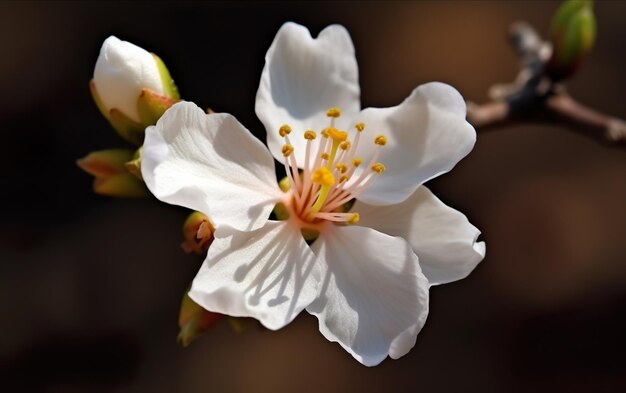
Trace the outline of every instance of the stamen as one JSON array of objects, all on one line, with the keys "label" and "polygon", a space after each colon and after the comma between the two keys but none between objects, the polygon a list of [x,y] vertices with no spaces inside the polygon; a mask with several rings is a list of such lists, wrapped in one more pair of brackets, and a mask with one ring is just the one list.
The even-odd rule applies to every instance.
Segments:
[{"label": "stamen", "polygon": [[285,176],[280,180],[278,184],[281,191],[286,192],[290,190],[291,188],[291,184],[288,176]]},{"label": "stamen", "polygon": [[341,116],[341,112],[339,108],[335,107],[330,107],[332,108],[329,108],[326,114],[329,117],[333,118],[337,118]]},{"label": "stamen", "polygon": [[301,201],[299,194],[299,187],[300,189],[299,181],[294,180],[294,176],[298,176],[297,169],[295,165],[295,158],[292,154],[294,150],[293,146],[287,142],[282,148],[281,151],[284,157],[285,157],[284,162],[285,170],[288,180],[289,178],[290,189],[293,190],[293,194],[296,205],[300,205]]},{"label": "stamen", "polygon": [[385,167],[382,163],[378,162],[371,166],[372,171],[377,172],[375,173],[382,174],[385,170],[386,169]]},{"label": "stamen", "polygon": [[285,124],[279,128],[279,134],[281,137],[285,137],[287,135],[291,132],[291,128],[289,125]]},{"label": "stamen", "polygon": [[311,188],[311,171],[310,167],[311,149],[311,141],[316,139],[316,134],[313,130],[308,130],[303,134],[306,141],[305,161],[303,171],[303,184],[301,198],[302,206],[298,206],[297,208],[300,212],[304,207],[307,202],[308,195]]},{"label": "stamen", "polygon": [[289,156],[293,153],[294,149],[294,147],[293,146],[289,144],[285,144],[284,146],[283,144],[281,151],[284,157],[288,157]]},{"label": "stamen", "polygon": [[[319,219],[348,224],[357,224],[361,216],[355,212],[346,212],[345,203],[351,201],[368,188],[377,176],[385,171],[385,166],[377,160],[381,150],[376,148],[366,167],[361,157],[355,157],[362,131],[366,128],[362,121],[355,124],[356,133],[353,140],[349,138],[348,132],[336,128],[335,120],[341,116],[340,108],[332,107],[325,113],[330,119],[329,125],[320,132],[322,136],[314,147],[312,141],[317,140],[317,132],[307,129],[303,134],[306,144],[306,150],[301,174],[299,173],[293,147],[288,136],[293,129],[286,123],[277,130],[284,141],[281,151],[284,157],[285,169],[287,176],[281,183],[281,189],[286,192],[290,190],[293,197],[293,205],[289,210],[305,221],[310,222],[312,226],[317,225]],[[375,146],[383,147],[387,142],[385,135],[377,135],[374,139]],[[364,167],[357,178],[351,180],[358,167]]]},{"label": "stamen", "polygon": [[359,143],[361,134],[363,130],[365,127],[364,123],[356,123],[355,127],[357,131],[356,135],[354,139],[354,143],[345,158],[344,161],[347,162],[351,161],[354,157],[358,148]]},{"label": "stamen", "polygon": [[358,213],[354,212],[352,213],[330,212],[321,212],[314,215],[315,218],[323,219],[325,220],[337,222],[343,222],[349,224],[356,224],[359,220],[360,217]]},{"label": "stamen", "polygon": [[360,214],[355,212],[351,214],[347,221],[350,224],[357,224],[360,219]]},{"label": "stamen", "polygon": [[[371,183],[375,180],[375,174],[381,174],[385,171],[385,167],[381,162],[377,162],[370,165],[371,172],[364,172],[358,177],[356,181],[345,189],[336,187],[330,197],[325,209],[329,210],[333,210],[352,199],[356,198],[360,194],[368,188]],[[339,184],[343,187],[344,183],[340,180]],[[348,175],[351,176],[352,172],[352,169]]]},{"label": "stamen", "polygon": [[374,143],[377,145],[383,146],[386,145],[387,141],[387,138],[383,135],[379,135],[375,137]]},{"label": "stamen", "polygon": [[348,166],[345,164],[341,163],[336,165],[336,169],[341,173],[343,174],[348,171]]}]

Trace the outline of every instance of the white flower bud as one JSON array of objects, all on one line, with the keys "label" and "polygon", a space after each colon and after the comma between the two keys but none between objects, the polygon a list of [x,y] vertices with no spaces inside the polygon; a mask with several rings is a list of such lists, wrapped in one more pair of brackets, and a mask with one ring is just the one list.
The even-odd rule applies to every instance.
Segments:
[{"label": "white flower bud", "polygon": [[137,107],[137,100],[143,88],[148,88],[159,94],[164,94],[164,87],[157,63],[153,55],[147,51],[129,42],[120,40],[114,36],[110,36],[103,43],[94,71],[93,82],[102,103],[108,111],[115,108],[132,120],[140,122],[140,118]]}]

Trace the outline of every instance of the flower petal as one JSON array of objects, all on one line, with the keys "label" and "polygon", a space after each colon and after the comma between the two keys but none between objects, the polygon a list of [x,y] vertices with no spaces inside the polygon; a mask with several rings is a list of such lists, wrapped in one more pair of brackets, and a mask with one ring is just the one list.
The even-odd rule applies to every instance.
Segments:
[{"label": "flower petal", "polygon": [[264,145],[250,134],[235,118],[227,114],[207,115],[193,103],[183,102],[174,105],[161,117],[156,126],[147,128],[141,161],[142,176],[151,192],[160,200],[203,212],[212,220],[215,226],[229,225],[240,230],[252,230],[260,227],[266,222],[273,207],[281,195],[275,179],[274,162]]},{"label": "flower petal", "polygon": [[476,135],[474,128],[465,120],[466,108],[463,98],[453,87],[439,82],[434,82],[418,86],[406,100],[398,106],[389,108],[367,108],[356,118],[366,124],[362,142],[358,153],[366,158],[372,156],[375,145],[371,142],[377,134],[387,135],[387,143],[381,150],[380,161],[386,166],[386,170],[359,198],[368,204],[383,205],[399,203],[409,197],[417,187],[428,180],[452,169],[454,165],[470,152],[475,143]]},{"label": "flower petal", "polygon": [[[344,114],[355,115],[360,111],[360,91],[358,83],[358,69],[352,42],[346,29],[338,25],[332,25],[324,29],[316,39],[312,38],[307,28],[293,23],[286,23],[281,27],[267,53],[259,87],[256,98],[256,114],[266,127],[268,145],[275,158],[282,162],[281,146],[285,143],[277,133],[281,125],[288,124],[292,127],[294,135],[290,138],[297,152],[304,152],[305,141],[302,136],[306,129],[319,130],[328,127],[329,121],[325,112],[331,107],[339,107]],[[304,154],[295,154],[301,168],[304,161]]]},{"label": "flower petal", "polygon": [[423,273],[428,279],[431,285],[443,284],[465,278],[485,256],[485,243],[476,241],[481,232],[469,222],[465,215],[447,206],[442,202],[423,185],[405,201],[399,204],[388,206],[373,206],[357,201],[352,210],[359,213],[360,217],[359,225],[369,227],[390,235],[405,238],[411,245],[418,256]]},{"label": "flower petal", "polygon": [[319,279],[319,268],[315,256],[304,240],[299,230],[287,222],[270,221],[263,227],[253,232],[241,232],[228,227],[216,229],[214,242],[209,249],[207,257],[193,283],[189,295],[193,300],[208,310],[234,316],[244,316],[257,318],[267,328],[276,330],[291,322],[299,312],[307,306],[316,298]]},{"label": "flower petal", "polygon": [[389,355],[396,357],[404,355],[413,347],[417,333],[425,321],[428,310],[428,281],[421,272],[417,258],[406,241],[397,237],[392,237],[368,228],[354,226],[342,227],[328,225],[312,247],[322,266],[323,278],[320,283],[320,298],[309,306],[306,310],[318,318],[321,333],[329,340],[337,342],[360,362],[367,366],[377,365]]}]

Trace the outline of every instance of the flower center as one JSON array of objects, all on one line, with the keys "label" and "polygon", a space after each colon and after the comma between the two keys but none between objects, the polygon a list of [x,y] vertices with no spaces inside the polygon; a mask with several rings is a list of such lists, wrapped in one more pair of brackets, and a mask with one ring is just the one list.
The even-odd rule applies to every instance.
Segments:
[{"label": "flower center", "polygon": [[339,108],[330,108],[326,113],[330,120],[330,125],[321,131],[321,137],[317,139],[317,132],[310,130],[304,131],[304,138],[306,139],[304,165],[300,173],[295,158],[296,151],[288,138],[292,128],[288,125],[281,126],[278,132],[286,141],[282,149],[288,185],[292,198],[289,202],[289,210],[306,226],[314,227],[324,221],[329,221],[348,224],[356,224],[360,215],[356,212],[347,212],[344,205],[357,197],[370,186],[378,175],[384,172],[385,166],[378,161],[380,148],[386,144],[386,137],[382,135],[376,136],[373,142],[377,147],[366,169],[354,174],[364,161],[356,154],[365,124],[361,123],[355,124],[354,142],[349,139],[349,133],[335,128],[335,119],[341,116]]}]

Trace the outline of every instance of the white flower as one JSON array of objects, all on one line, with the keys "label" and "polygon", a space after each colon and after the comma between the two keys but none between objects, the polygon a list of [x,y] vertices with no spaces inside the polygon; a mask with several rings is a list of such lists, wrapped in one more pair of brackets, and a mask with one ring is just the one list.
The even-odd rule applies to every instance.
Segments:
[{"label": "white flower", "polygon": [[[190,296],[206,309],[235,316],[252,316],[272,330],[285,326],[303,309],[316,316],[323,336],[338,343],[364,365],[376,365],[389,355],[395,359],[409,352],[428,314],[428,287],[464,278],[484,256],[485,245],[475,241],[480,232],[460,213],[444,205],[421,183],[449,170],[473,148],[476,132],[465,120],[465,102],[456,90],[439,82],[419,86],[399,107],[360,109],[357,65],[350,37],[342,26],[329,26],[314,40],[305,27],[288,22],[280,29],[267,54],[256,102],[256,111],[266,128],[270,152],[230,114],[207,115],[192,103],[179,103],[170,108],[154,127],[147,129],[142,161],[143,176],[150,190],[161,200],[203,212],[212,219],[216,229],[214,241],[190,291]],[[290,180],[290,190],[283,193],[277,185],[272,155],[284,164]],[[276,203],[283,203],[290,218],[277,222],[268,218]],[[317,239],[309,246],[302,235],[317,232]],[[354,198],[359,199],[347,213],[341,207]]]},{"label": "white flower", "polygon": [[151,53],[129,42],[120,40],[114,36],[110,36],[104,41],[94,70],[93,81],[101,102],[107,110],[116,109],[120,111],[135,122],[141,122],[137,107],[137,100],[143,88],[149,89],[159,94],[165,94],[165,89],[157,61]]}]

